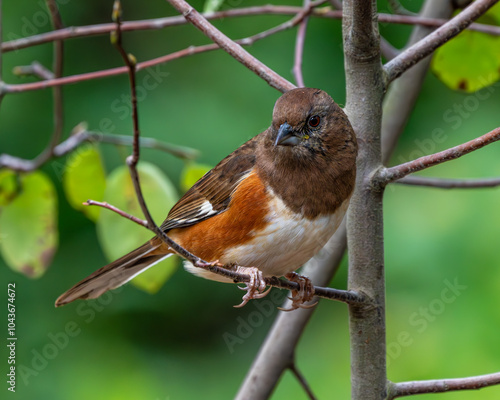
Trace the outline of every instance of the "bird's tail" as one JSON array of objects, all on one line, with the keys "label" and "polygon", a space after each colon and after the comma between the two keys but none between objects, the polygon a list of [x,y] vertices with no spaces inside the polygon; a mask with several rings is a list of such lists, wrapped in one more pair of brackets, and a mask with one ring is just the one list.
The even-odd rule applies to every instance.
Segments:
[{"label": "bird's tail", "polygon": [[96,271],[75,285],[63,294],[56,300],[55,305],[57,307],[64,305],[78,299],[93,299],[98,297],[107,291],[121,286],[143,271],[165,258],[171,255],[172,253],[158,255],[154,250],[158,249],[161,244],[156,245],[148,242],[140,247]]}]

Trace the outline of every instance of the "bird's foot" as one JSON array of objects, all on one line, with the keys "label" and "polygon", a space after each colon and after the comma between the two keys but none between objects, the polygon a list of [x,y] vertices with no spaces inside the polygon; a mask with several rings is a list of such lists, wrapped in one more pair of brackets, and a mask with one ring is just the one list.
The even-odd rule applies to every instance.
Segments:
[{"label": "bird's foot", "polygon": [[262,273],[258,268],[254,267],[244,267],[238,266],[235,270],[235,272],[248,275],[250,276],[250,281],[246,283],[244,287],[237,287],[240,289],[246,291],[246,292],[242,299],[243,300],[239,305],[235,305],[236,308],[240,308],[247,304],[249,300],[262,298],[266,296],[272,288],[272,286],[267,290],[265,290],[267,286]]},{"label": "bird's foot", "polygon": [[298,274],[294,272],[292,272],[285,275],[286,278],[291,281],[299,284],[299,290],[292,290],[292,297],[288,297],[292,302],[291,307],[286,309],[279,307],[277,308],[282,311],[291,311],[300,308],[307,309],[315,307],[317,304],[317,302],[310,304],[303,304],[312,300],[314,296],[314,286],[309,278]]}]

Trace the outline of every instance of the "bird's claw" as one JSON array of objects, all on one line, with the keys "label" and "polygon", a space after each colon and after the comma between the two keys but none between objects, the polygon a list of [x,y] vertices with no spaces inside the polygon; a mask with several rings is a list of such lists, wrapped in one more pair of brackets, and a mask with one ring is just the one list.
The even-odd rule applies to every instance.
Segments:
[{"label": "bird's claw", "polygon": [[318,302],[311,304],[303,304],[312,300],[314,296],[314,286],[311,281],[308,277],[302,276],[294,272],[292,272],[285,275],[286,278],[291,281],[299,284],[299,290],[292,290],[292,297],[288,297],[292,302],[290,308],[284,308],[278,307],[279,310],[284,311],[291,311],[300,308],[304,309],[308,309],[312,308],[316,306]]},{"label": "bird's claw", "polygon": [[238,288],[247,292],[243,295],[242,302],[238,305],[233,306],[236,308],[240,308],[247,304],[249,300],[262,298],[266,296],[272,288],[270,286],[268,290],[265,290],[267,286],[262,273],[258,268],[254,267],[242,267],[238,266],[234,272],[245,274],[250,276],[250,281],[246,283],[244,287],[238,287]]}]

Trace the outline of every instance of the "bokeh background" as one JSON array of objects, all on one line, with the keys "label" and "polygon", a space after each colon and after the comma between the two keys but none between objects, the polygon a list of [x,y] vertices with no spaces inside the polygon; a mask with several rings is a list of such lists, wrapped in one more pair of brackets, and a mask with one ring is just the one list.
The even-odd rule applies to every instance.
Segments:
[{"label": "bokeh background", "polygon": [[[0,258],[0,275],[6,304],[8,281],[17,283],[17,391],[9,397],[21,399],[140,399],[144,400],[221,399],[233,398],[272,322],[284,292],[248,305],[242,309],[232,308],[242,296],[235,286],[202,280],[179,269],[155,296],[130,286],[99,301],[75,303],[56,310],[53,305],[57,296],[83,277],[106,263],[92,222],[69,206],[61,188],[60,173],[52,161],[42,167],[58,188],[60,245],[52,265],[42,278],[35,281],[10,270]],[[388,377],[393,381],[470,376],[500,370],[500,258],[499,249],[500,225],[499,189],[447,190],[391,185],[385,195],[385,234],[387,270]],[[213,165],[252,136],[264,130],[270,122],[272,107],[279,93],[220,50],[178,60],[159,67],[167,76],[139,102],[142,135],[201,149],[200,162]],[[470,100],[473,95],[451,91],[430,72],[391,163],[395,164],[469,140],[499,126],[500,85],[490,87],[488,99]],[[349,399],[350,389],[348,325],[346,305],[322,300],[297,349],[297,363],[319,399]],[[51,91],[47,90],[6,96],[0,111],[0,152],[29,158],[35,157],[48,142],[52,130]],[[131,134],[131,122],[122,97],[130,92],[124,75],[64,87],[66,135],[78,122],[87,121],[91,129],[99,130],[103,120],[112,120],[112,133]],[[312,18],[308,27],[304,60],[305,85],[326,89],[340,105],[346,101],[340,21]],[[142,61],[209,40],[190,25],[155,31],[125,33],[125,47]],[[122,65],[120,57],[106,35],[66,41],[65,75],[74,74]],[[462,178],[500,176],[500,145],[495,144],[461,159],[426,171],[425,175]],[[36,26],[34,16],[45,10],[42,2],[22,0],[3,3],[4,39],[51,30],[50,25]],[[277,34],[250,47],[250,52],[291,81],[295,30]],[[59,1],[64,24],[75,26],[109,22],[112,0]],[[242,38],[273,26],[289,18],[281,15],[219,20],[215,24],[232,38]],[[35,81],[11,75],[12,68],[36,60],[50,67],[53,46],[46,44],[4,55],[5,81],[12,83]],[[135,2],[124,0],[124,19],[131,20],[177,15],[166,1]],[[157,150],[143,150],[142,158],[159,166],[177,185],[184,162]],[[274,392],[272,399],[306,399],[305,394],[288,371]],[[499,387],[481,391],[419,396],[423,399],[499,399]],[[405,26],[383,25],[380,30],[396,46],[403,46],[412,28]],[[108,171],[123,163],[125,152],[110,145],[101,145]],[[444,116],[457,115],[456,107],[469,102],[479,105],[452,123]],[[338,288],[346,288],[346,261],[331,284]],[[221,9],[268,3],[260,0],[242,2],[232,0]],[[441,144],[430,141],[434,129],[443,129],[446,139]],[[0,360],[2,374],[7,373],[6,346],[2,345]],[[417,12],[422,1],[402,1],[410,9]],[[301,5],[301,1],[276,1],[272,3]],[[378,2],[381,11],[388,10],[385,1]],[[202,1],[192,1],[195,7],[202,8]],[[6,311],[0,325],[6,329]]]}]

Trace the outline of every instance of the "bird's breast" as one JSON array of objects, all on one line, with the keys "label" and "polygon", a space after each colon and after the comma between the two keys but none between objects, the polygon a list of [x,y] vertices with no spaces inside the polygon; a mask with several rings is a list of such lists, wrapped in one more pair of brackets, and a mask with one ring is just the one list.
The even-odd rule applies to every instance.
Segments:
[{"label": "bird's breast", "polygon": [[259,268],[267,276],[281,276],[300,267],[319,251],[333,234],[341,223],[348,206],[348,200],[344,201],[336,211],[328,215],[321,215],[313,219],[309,219],[300,214],[291,211],[280,198],[271,192],[269,196],[269,206],[266,218],[266,224],[262,229],[252,232],[252,238],[247,243],[228,249],[220,260],[224,263],[235,263],[239,265]]}]

